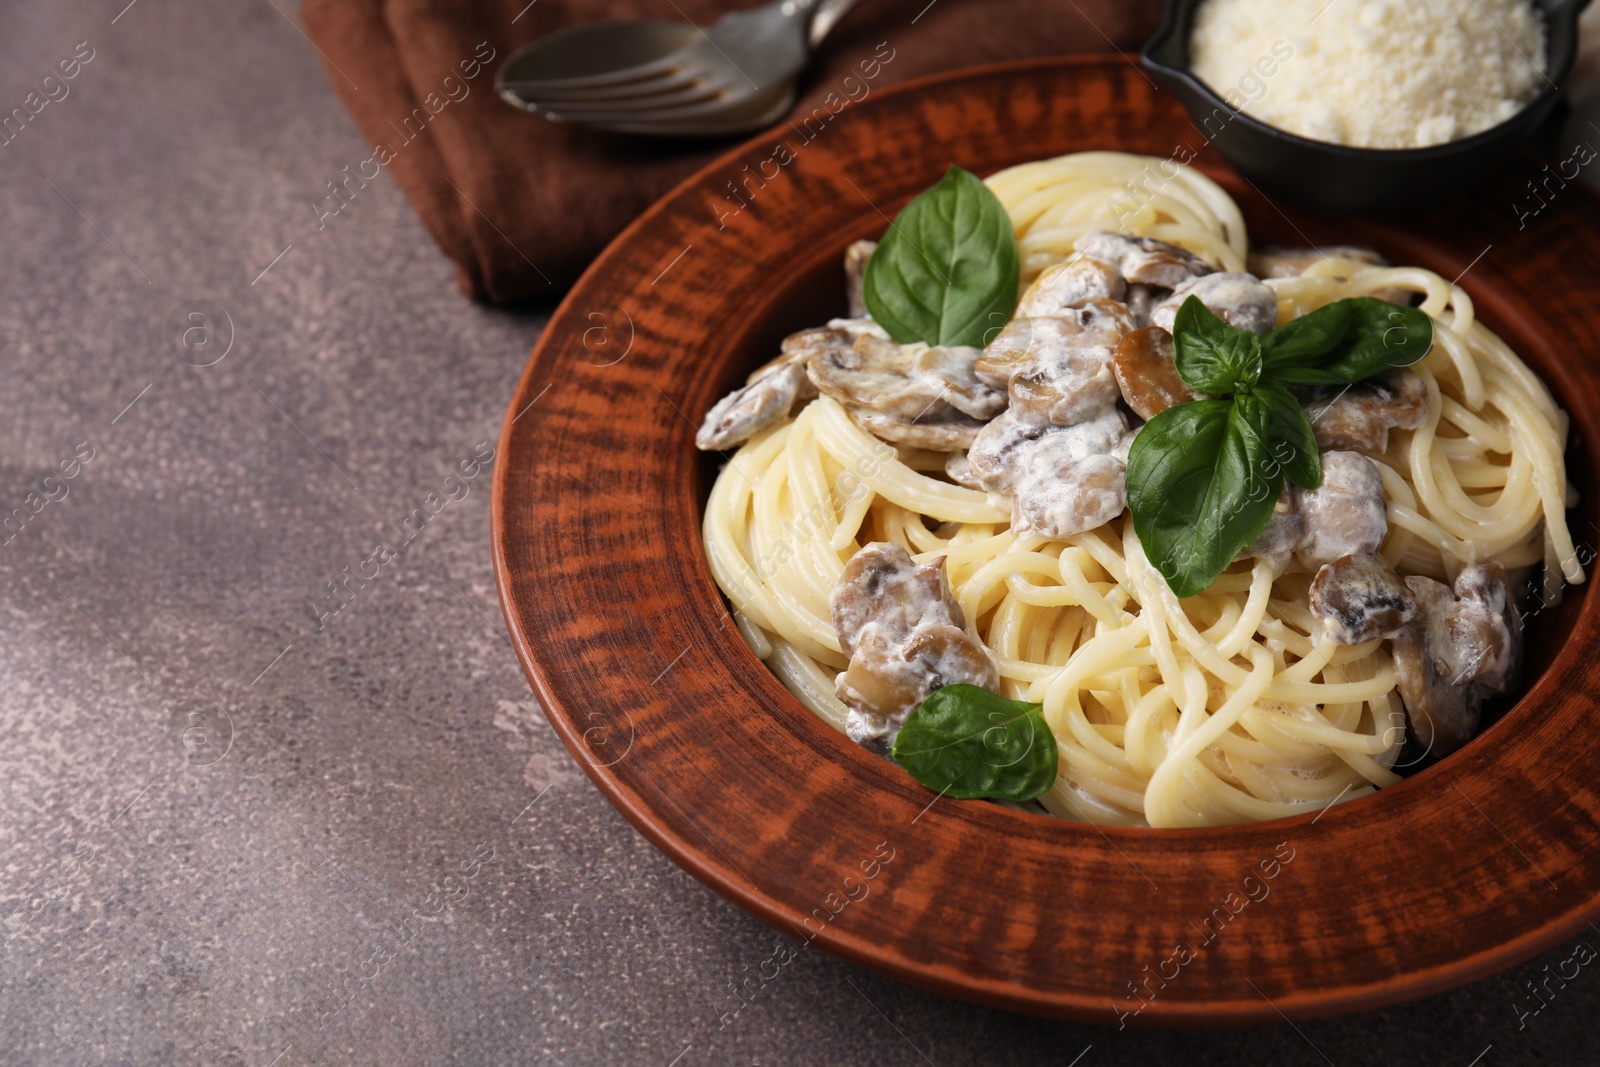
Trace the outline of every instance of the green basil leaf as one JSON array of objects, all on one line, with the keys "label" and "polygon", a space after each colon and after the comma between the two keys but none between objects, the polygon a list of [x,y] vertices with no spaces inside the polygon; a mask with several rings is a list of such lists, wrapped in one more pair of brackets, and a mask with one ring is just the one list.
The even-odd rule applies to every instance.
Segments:
[{"label": "green basil leaf", "polygon": [[1428,354],[1433,338],[1431,318],[1419,310],[1365,297],[1337,301],[1281,327],[1262,339],[1228,326],[1191,296],[1174,317],[1174,339],[1180,376],[1193,387],[1214,394],[1235,394],[1169,408],[1145,424],[1134,441],[1126,467],[1128,507],[1147,555],[1178,597],[1201,593],[1265,527],[1288,479],[1307,490],[1321,485],[1322,469],[1313,428],[1300,404],[1285,386],[1352,384],[1391,368],[1411,365]]},{"label": "green basil leaf", "polygon": [[1174,321],[1174,339],[1178,374],[1187,384],[1203,392],[1226,394],[1237,388],[1253,386],[1259,378],[1262,368],[1261,342],[1254,334],[1231,326],[1221,320],[1195,296],[1189,296],[1179,308]]},{"label": "green basil leaf", "polygon": [[965,799],[992,798],[1019,801],[1035,798],[1049,789],[1056,779],[1059,751],[1053,734],[1042,715],[1042,705],[1005,699],[975,685],[957,684],[942,687],[928,696],[909,716],[897,736],[892,749],[895,760],[921,784],[950,796]]},{"label": "green basil leaf", "polygon": [[[1404,307],[1368,297],[1359,297],[1338,301],[1279,328],[1263,340],[1263,379],[1282,385],[1325,385],[1352,384],[1390,368],[1408,366],[1424,358],[1432,347],[1432,322],[1428,315],[1416,308]],[[1278,336],[1306,320],[1333,311],[1305,335],[1316,333],[1339,318],[1344,318],[1344,332],[1333,345],[1313,357],[1303,354],[1309,339],[1300,332],[1291,332],[1284,342]]]},{"label": "green basil leaf", "polygon": [[1353,383],[1391,368],[1408,366],[1423,359],[1431,349],[1433,337],[1431,318],[1419,309],[1399,306],[1371,298],[1353,298],[1352,336],[1346,336],[1350,347],[1335,360],[1321,365],[1320,369],[1335,375],[1339,383]]},{"label": "green basil leaf", "polygon": [[1342,343],[1349,330],[1353,308],[1350,300],[1338,300],[1278,327],[1262,339],[1263,374],[1269,377],[1277,370],[1290,367],[1315,365]]},{"label": "green basil leaf", "polygon": [[1204,591],[1265,526],[1283,489],[1283,469],[1273,461],[1269,446],[1271,425],[1265,410],[1267,403],[1248,394],[1234,399],[1205,400],[1169,408],[1144,425],[1132,446],[1127,465],[1128,504],[1136,529],[1149,559],[1177,596],[1186,597]]},{"label": "green basil leaf", "polygon": [[1261,407],[1271,455],[1291,481],[1305,489],[1316,489],[1321,481],[1320,455],[1311,423],[1300,403],[1286,388],[1274,385],[1257,385],[1250,394]]},{"label": "green basil leaf", "polygon": [[1018,299],[1020,260],[1010,216],[982,180],[960,168],[953,166],[937,184],[917,197],[900,212],[869,259],[864,281],[865,304],[874,319],[900,344],[925,342],[931,345],[981,347],[1010,320]]}]

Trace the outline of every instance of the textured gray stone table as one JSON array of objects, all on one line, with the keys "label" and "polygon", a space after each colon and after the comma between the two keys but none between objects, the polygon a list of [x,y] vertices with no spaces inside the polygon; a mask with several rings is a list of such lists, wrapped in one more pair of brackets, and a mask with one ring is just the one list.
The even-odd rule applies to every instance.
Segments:
[{"label": "textured gray stone table", "polygon": [[[391,182],[379,180],[322,230],[307,203],[365,149],[286,6],[263,0],[56,0],[0,6],[0,113],[54,95],[0,151],[0,332],[5,402],[0,435],[0,607],[0,940],[0,1063],[306,1064],[311,1063],[838,1064],[1439,1063],[1595,1062],[1600,978],[1587,969],[1537,1003],[1523,986],[1573,954],[1571,945],[1486,983],[1363,1017],[1237,1032],[1123,1032],[1049,1023],[943,1000],[807,952],[725,1028],[730,986],[772,954],[780,936],[703,889],[638,836],[575,768],[542,718],[507,643],[490,576],[487,473],[461,478],[498,424],[543,316],[472,306]],[[89,57],[69,83],[42,80],[74,53]]]}]

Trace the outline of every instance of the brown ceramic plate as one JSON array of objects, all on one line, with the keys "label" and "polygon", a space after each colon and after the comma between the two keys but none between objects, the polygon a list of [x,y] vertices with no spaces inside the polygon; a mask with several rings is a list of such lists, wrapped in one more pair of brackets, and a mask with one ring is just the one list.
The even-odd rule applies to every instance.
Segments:
[{"label": "brown ceramic plate", "polygon": [[849,240],[881,234],[892,214],[954,163],[979,173],[1083,148],[1170,155],[1186,144],[1239,199],[1256,242],[1364,244],[1462,280],[1482,315],[1546,380],[1573,416],[1572,478],[1584,497],[1572,517],[1579,539],[1593,545],[1600,418],[1600,321],[1590,295],[1600,289],[1600,205],[1570,188],[1519,232],[1514,180],[1408,224],[1385,226],[1281,211],[1221,169],[1180,107],[1122,58],[1017,63],[933,79],[877,95],[825,124],[775,130],[700,172],[647,212],[597,260],[556,313],[529,363],[509,412],[494,489],[494,549],[500,593],[520,657],[555,729],[601,790],[647,837],[698,878],[776,928],[864,966],[926,988],[1006,1008],[1113,1023],[1236,1024],[1339,1013],[1419,996],[1487,975],[1569,938],[1600,910],[1600,728],[1591,694],[1600,665],[1596,601],[1582,586],[1530,624],[1531,678],[1523,697],[1467,748],[1401,784],[1317,815],[1210,831],[1103,830],[975,802],[939,801],[891,764],[859,749],[807,712],[741,642],[702,558],[701,505],[717,465],[693,451],[693,429],[713,401],[774,352],[781,336],[843,312],[839,256]]}]

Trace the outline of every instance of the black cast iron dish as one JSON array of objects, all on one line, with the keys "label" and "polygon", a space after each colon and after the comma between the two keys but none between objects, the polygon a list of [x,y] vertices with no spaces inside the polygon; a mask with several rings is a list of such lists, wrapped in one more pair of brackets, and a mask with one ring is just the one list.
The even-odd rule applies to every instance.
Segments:
[{"label": "black cast iron dish", "polygon": [[[1418,149],[1375,149],[1351,147],[1308,139],[1268,125],[1230,107],[1216,91],[1189,70],[1189,40],[1195,13],[1202,0],[1168,0],[1162,27],[1146,45],[1140,58],[1151,75],[1185,103],[1202,135],[1266,195],[1320,211],[1386,217],[1410,215],[1456,196],[1513,159],[1554,107],[1574,64],[1578,41],[1577,18],[1590,0],[1533,0],[1545,21],[1548,59],[1545,87],[1518,113],[1498,126],[1463,140]],[[1341,18],[1337,6],[1321,17]]]}]

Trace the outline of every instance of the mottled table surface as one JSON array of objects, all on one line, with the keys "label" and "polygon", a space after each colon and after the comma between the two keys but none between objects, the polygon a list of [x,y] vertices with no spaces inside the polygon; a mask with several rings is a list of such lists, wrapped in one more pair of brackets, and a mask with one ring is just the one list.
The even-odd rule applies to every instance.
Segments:
[{"label": "mottled table surface", "polygon": [[[736,1016],[731,988],[773,955],[781,936],[701,887],[637,835],[576,769],[543,719],[506,640],[490,570],[487,451],[544,314],[472,306],[390,180],[377,180],[323,227],[311,206],[330,178],[368,153],[284,0],[56,0],[0,7],[0,113],[54,95],[0,151],[0,319],[6,395],[0,447],[0,609],[3,614],[0,773],[0,1059],[7,1063],[569,1063],[1080,1064],[1189,1062],[1486,1064],[1595,1061],[1599,985],[1576,942],[1490,981],[1367,1016],[1231,1032],[1124,1032],[1040,1021],[944,1000],[808,951]],[[76,77],[44,85],[43,77],[77,56]]]}]

